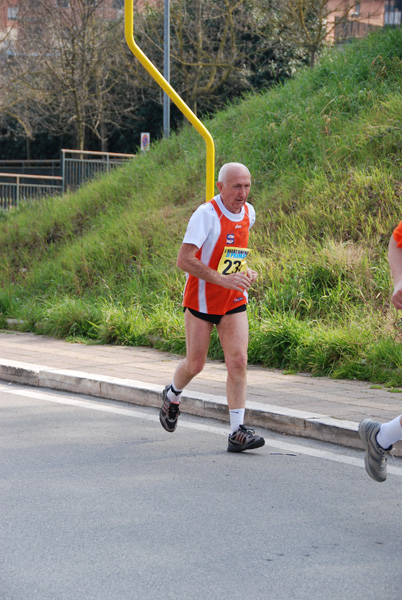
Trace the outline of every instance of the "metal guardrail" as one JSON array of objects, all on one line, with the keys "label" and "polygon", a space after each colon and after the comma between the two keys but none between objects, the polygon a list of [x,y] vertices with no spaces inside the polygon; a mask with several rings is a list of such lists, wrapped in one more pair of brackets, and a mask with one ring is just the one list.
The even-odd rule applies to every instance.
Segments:
[{"label": "metal guardrail", "polygon": [[100,173],[109,172],[114,167],[122,165],[136,156],[132,154],[110,153],[62,149],[62,166],[63,192],[69,190],[75,190],[88,180]]},{"label": "metal guardrail", "polygon": [[52,176],[56,175],[60,175],[60,159],[49,159],[45,160],[41,159],[28,159],[20,160],[14,159],[16,160],[0,160],[0,172],[4,173],[38,175]]},{"label": "metal guardrail", "polygon": [[26,174],[0,173],[0,208],[7,209],[18,206],[20,200],[32,200],[41,197],[59,194],[62,192],[62,177],[57,176],[30,175]]},{"label": "metal guardrail", "polygon": [[[73,191],[100,173],[108,172],[113,168],[122,164],[135,157],[135,154],[128,154],[82,151],[62,149],[62,175],[38,175],[19,172],[7,172],[6,162],[15,164],[25,162],[30,163],[34,161],[0,161],[0,209],[7,209],[18,206],[20,200],[32,200],[49,196],[61,194],[67,191]],[[39,162],[48,163],[57,161],[35,161]]]}]

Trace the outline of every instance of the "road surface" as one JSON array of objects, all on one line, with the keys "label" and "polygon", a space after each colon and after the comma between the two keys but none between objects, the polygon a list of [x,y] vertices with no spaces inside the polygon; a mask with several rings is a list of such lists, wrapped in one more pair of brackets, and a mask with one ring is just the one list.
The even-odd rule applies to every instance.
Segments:
[{"label": "road surface", "polygon": [[253,598],[280,600],[398,600],[402,599],[401,549],[402,459],[392,458],[386,483],[373,483],[364,470],[361,452],[258,430],[267,439],[264,448],[236,455],[226,452],[228,430],[225,424],[182,415],[176,432],[170,435],[159,426],[158,411],[0,382],[0,600],[212,600]]}]

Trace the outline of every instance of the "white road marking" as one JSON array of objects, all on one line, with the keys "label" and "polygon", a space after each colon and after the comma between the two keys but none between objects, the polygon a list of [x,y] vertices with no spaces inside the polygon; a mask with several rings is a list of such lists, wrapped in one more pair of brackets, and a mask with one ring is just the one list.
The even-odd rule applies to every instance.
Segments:
[{"label": "white road marking", "polygon": [[[119,406],[115,406],[96,400],[90,401],[78,400],[68,397],[56,395],[49,393],[3,386],[1,386],[3,392],[70,406],[115,414],[159,423],[159,416],[143,412],[129,408],[126,409]],[[288,453],[306,455],[335,462],[346,464],[364,469],[363,455],[360,459],[310,447],[297,443],[290,443],[278,440],[270,440],[269,438],[265,440],[266,446]],[[180,428],[184,428],[201,431],[213,434],[228,436],[228,429],[221,427],[208,425],[201,423],[182,420],[180,423]],[[402,477],[402,469],[388,464],[388,473]]]}]

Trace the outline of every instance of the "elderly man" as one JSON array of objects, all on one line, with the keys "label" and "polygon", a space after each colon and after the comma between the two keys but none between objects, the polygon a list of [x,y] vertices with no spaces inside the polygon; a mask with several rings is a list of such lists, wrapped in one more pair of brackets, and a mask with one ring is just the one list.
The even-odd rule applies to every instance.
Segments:
[{"label": "elderly man", "polygon": [[220,169],[217,186],[220,193],[209,202],[199,207],[190,219],[184,239],[178,255],[177,266],[187,273],[183,299],[186,334],[186,358],[177,366],[172,383],[163,390],[163,402],[160,412],[160,422],[166,431],[174,433],[180,412],[179,407],[182,391],[196,375],[202,371],[206,361],[212,330],[216,326],[224,354],[227,371],[226,391],[230,417],[231,431],[228,441],[228,452],[237,452],[258,448],[264,445],[264,439],[244,426],[248,338],[248,321],[246,312],[248,297],[247,292],[257,277],[257,273],[248,267],[246,262],[249,231],[255,221],[255,210],[247,201],[251,184],[250,171],[241,163],[227,163]]}]

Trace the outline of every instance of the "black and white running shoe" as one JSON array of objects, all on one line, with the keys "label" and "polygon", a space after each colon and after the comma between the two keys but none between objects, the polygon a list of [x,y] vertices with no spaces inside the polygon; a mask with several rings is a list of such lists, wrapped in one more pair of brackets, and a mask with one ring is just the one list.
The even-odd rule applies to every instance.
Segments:
[{"label": "black and white running shoe", "polygon": [[177,426],[178,417],[180,416],[179,404],[171,402],[167,397],[167,392],[171,386],[167,385],[163,391],[162,395],[163,403],[159,413],[159,418],[162,426],[166,431],[170,432],[174,432]]},{"label": "black and white running shoe", "polygon": [[240,425],[240,428],[235,432],[229,436],[228,441],[228,452],[241,452],[246,450],[255,449],[264,446],[265,442],[264,438],[255,434],[255,431],[252,429],[247,429],[244,425]]}]

